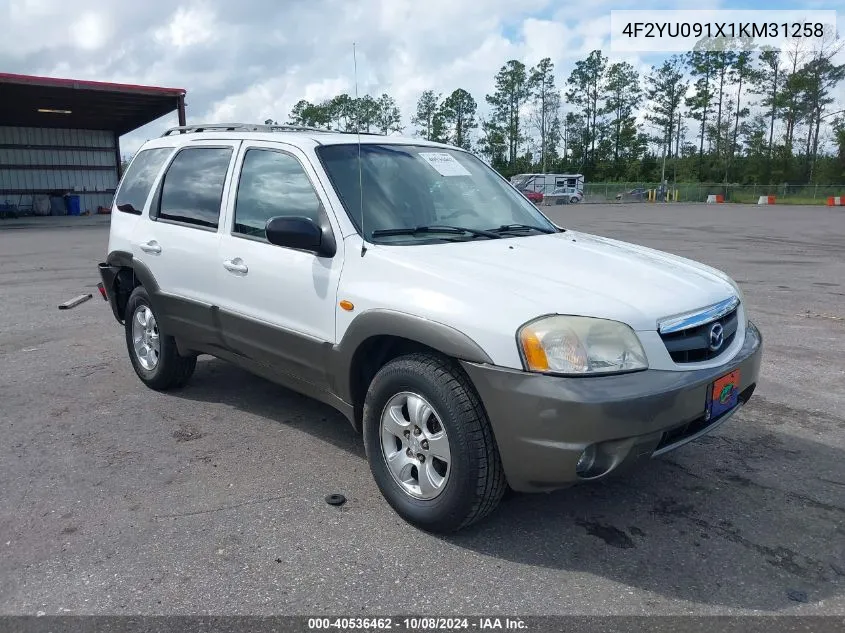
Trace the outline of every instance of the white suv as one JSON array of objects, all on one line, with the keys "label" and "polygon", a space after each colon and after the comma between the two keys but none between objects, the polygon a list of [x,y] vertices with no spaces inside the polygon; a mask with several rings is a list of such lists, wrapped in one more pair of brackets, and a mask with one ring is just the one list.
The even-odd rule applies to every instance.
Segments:
[{"label": "white suv", "polygon": [[431,531],[452,531],[471,524],[494,509],[505,490],[546,491],[601,478],[639,459],[664,454],[717,427],[749,399],[757,383],[761,357],[761,335],[748,318],[740,288],[722,272],[679,257],[557,226],[484,162],[458,148],[411,138],[349,134],[286,126],[219,125],[177,128],[143,145],[132,161],[115,195],[106,261],[98,267],[116,319],[124,325],[129,357],[140,380],[155,390],[183,387],[193,373],[198,353],[216,356],[337,408],[363,435],[372,474],[385,499],[407,521]]}]

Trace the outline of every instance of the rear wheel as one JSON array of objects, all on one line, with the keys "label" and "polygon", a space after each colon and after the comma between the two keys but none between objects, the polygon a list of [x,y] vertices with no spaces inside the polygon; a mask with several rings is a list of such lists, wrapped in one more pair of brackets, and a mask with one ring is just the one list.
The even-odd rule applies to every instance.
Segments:
[{"label": "rear wheel", "polygon": [[196,368],[196,356],[184,357],[179,355],[174,338],[163,334],[159,330],[157,318],[150,303],[148,293],[141,285],[132,292],[127,303],[125,317],[125,334],[130,359],[137,375],[148,387],[158,390],[164,390],[185,386]]},{"label": "rear wheel", "polygon": [[576,204],[580,202],[580,198],[576,196],[572,196],[570,199],[570,203],[572,204]]},{"label": "rear wheel", "polygon": [[398,358],[386,364],[374,378],[368,390],[364,406],[364,439],[368,458],[375,481],[385,498],[398,514],[411,523],[429,531],[451,532],[471,524],[489,514],[498,504],[506,488],[501,462],[488,420],[474,389],[458,366],[447,359],[428,354],[414,354]]}]

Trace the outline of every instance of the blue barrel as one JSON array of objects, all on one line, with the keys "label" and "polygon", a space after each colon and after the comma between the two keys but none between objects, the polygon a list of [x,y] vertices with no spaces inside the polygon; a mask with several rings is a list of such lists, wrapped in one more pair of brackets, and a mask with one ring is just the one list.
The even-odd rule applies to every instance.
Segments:
[{"label": "blue barrel", "polygon": [[65,195],[66,203],[66,207],[69,215],[74,216],[79,216],[81,213],[81,200],[80,196],[76,195]]},{"label": "blue barrel", "polygon": [[51,215],[60,216],[67,215],[67,208],[65,199],[59,195],[50,196],[50,201]]}]

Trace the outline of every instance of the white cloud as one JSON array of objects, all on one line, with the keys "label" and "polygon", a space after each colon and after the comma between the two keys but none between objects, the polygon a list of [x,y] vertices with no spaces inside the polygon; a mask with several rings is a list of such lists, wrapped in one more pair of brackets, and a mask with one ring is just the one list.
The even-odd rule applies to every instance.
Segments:
[{"label": "white cloud", "polygon": [[179,49],[207,42],[214,36],[216,30],[215,17],[211,8],[205,5],[186,8],[181,7],[175,12],[168,23],[155,31],[154,36],[157,41],[166,45],[175,47]]},{"label": "white cloud", "polygon": [[[555,62],[558,86],[563,88],[574,63],[598,47],[613,61],[628,61],[645,74],[661,57],[611,54],[609,44],[609,13],[611,9],[677,8],[689,0],[592,0],[587,3],[570,0],[475,0],[282,0],[148,0],[136,3],[99,0],[7,0],[9,11],[0,48],[0,68],[16,72],[186,88],[190,121],[285,119],[297,100],[321,101],[341,92],[354,93],[352,43],[357,42],[359,91],[363,94],[389,93],[397,99],[410,134],[410,118],[420,93],[427,88],[446,95],[460,86],[470,92],[486,114],[485,95],[492,91],[495,73],[508,59],[518,59],[530,67],[546,56]],[[145,138],[158,135],[164,127],[176,124],[175,113],[123,139],[124,148],[131,151]],[[696,6],[716,6],[729,0],[701,0]]]},{"label": "white cloud", "polygon": [[58,0],[8,0],[8,17],[2,20],[4,11],[0,8],[0,21],[3,25],[3,36],[0,42],[0,55],[19,59],[38,53],[54,54],[57,62],[63,57],[57,51],[63,47],[92,51],[100,49],[106,44],[112,35],[111,11],[108,5],[90,0],[80,0],[73,2]]},{"label": "white cloud", "polygon": [[69,26],[73,40],[80,49],[94,51],[102,48],[109,39],[111,26],[108,22],[106,15],[101,13],[85,12]]}]

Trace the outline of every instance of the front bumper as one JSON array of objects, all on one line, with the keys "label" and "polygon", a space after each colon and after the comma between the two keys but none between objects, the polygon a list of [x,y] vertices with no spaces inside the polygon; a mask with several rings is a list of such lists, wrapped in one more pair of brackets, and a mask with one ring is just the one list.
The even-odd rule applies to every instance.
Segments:
[{"label": "front bumper", "polygon": [[[551,490],[569,486],[580,481],[600,478],[639,459],[663,454],[711,431],[731,417],[751,397],[759,376],[762,351],[762,337],[755,326],[749,323],[741,350],[731,361],[718,368],[686,371],[649,370],[615,376],[593,377],[554,377],[466,362],[462,365],[477,389],[491,422],[509,485],[517,491]],[[715,379],[736,369],[740,370],[739,405],[718,418],[704,420],[708,388]],[[585,476],[576,475],[576,465],[584,450],[592,444],[597,445],[595,467]]]}]

